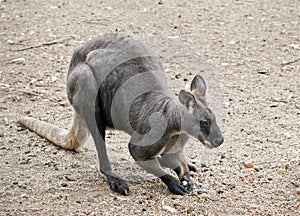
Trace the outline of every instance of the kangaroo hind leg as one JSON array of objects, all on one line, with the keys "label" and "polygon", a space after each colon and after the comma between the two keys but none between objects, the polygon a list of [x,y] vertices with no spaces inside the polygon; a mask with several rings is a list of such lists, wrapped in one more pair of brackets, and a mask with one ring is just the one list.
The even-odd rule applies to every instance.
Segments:
[{"label": "kangaroo hind leg", "polygon": [[67,134],[64,139],[64,146],[61,146],[67,149],[71,149],[75,150],[84,145],[89,136],[89,131],[87,127],[84,119],[78,114],[74,111],[73,122],[70,130]]}]

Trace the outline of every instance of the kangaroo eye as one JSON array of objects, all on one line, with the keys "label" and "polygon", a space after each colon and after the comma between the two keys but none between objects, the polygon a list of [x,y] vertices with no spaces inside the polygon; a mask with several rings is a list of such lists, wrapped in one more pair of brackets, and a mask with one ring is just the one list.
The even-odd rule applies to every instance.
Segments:
[{"label": "kangaroo eye", "polygon": [[208,125],[208,121],[204,120],[201,120],[200,123],[200,127],[203,128],[204,128],[208,127],[209,123]]},{"label": "kangaroo eye", "polygon": [[205,133],[207,136],[209,134],[210,128],[210,122],[205,120],[200,120],[200,125],[201,131]]}]

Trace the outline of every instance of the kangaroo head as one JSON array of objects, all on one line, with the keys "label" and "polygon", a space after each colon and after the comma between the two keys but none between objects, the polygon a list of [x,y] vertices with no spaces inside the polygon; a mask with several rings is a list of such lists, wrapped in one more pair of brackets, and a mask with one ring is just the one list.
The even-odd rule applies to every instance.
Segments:
[{"label": "kangaroo head", "polygon": [[190,92],[184,91],[186,90],[181,90],[178,97],[180,102],[183,106],[182,108],[183,110],[182,126],[182,130],[198,139],[200,141],[208,148],[215,148],[221,145],[223,141],[223,137],[219,127],[216,121],[215,115],[209,107],[206,101],[206,84],[204,80],[200,75],[196,75],[193,80],[190,87]]}]

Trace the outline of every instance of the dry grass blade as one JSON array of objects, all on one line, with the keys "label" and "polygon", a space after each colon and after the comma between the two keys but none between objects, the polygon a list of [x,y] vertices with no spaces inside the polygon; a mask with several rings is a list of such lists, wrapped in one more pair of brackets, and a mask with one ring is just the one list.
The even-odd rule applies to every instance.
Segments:
[{"label": "dry grass blade", "polygon": [[300,57],[298,58],[297,58],[293,60],[281,63],[282,66],[284,66],[295,63],[299,61],[300,61]]}]

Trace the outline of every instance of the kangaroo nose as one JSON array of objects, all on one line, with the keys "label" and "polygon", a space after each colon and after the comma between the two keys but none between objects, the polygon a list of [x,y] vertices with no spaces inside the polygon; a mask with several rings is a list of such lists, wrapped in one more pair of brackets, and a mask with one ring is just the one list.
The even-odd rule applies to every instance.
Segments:
[{"label": "kangaroo nose", "polygon": [[224,138],[222,137],[220,138],[218,138],[214,140],[214,142],[215,146],[219,146],[224,142]]}]

